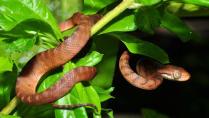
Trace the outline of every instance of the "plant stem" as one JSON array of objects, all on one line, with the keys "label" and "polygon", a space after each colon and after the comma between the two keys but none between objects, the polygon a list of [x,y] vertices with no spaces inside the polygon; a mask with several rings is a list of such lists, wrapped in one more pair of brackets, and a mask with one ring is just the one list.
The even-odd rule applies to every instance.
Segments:
[{"label": "plant stem", "polygon": [[134,0],[124,0],[112,10],[110,11],[106,14],[105,15],[105,16],[94,25],[91,30],[91,35],[93,35],[97,32],[108,23],[114,18],[124,11],[125,10],[131,5],[134,3]]},{"label": "plant stem", "polygon": [[19,101],[17,97],[15,96],[2,110],[0,113],[5,114],[10,114],[17,105],[18,105]]},{"label": "plant stem", "polygon": [[[125,10],[131,5],[133,4],[135,0],[124,0],[112,10],[108,12],[105,16],[94,25],[91,30],[91,36],[95,34],[97,32],[108,23],[117,16]],[[19,101],[17,97],[15,97],[7,104],[8,105],[4,107],[0,113],[5,114],[9,114],[14,110],[17,105],[18,105]]]}]

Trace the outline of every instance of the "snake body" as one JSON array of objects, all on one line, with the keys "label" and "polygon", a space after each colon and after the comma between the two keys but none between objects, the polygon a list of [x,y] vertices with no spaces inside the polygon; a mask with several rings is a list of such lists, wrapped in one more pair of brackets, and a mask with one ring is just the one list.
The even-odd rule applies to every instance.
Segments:
[{"label": "snake body", "polygon": [[48,72],[64,64],[73,58],[85,45],[89,39],[90,37],[90,30],[93,24],[97,21],[99,17],[97,15],[87,16],[84,15],[79,13],[76,13],[72,18],[67,21],[69,21],[68,28],[61,26],[61,30],[65,30],[70,27],[77,25],[77,29],[76,30],[72,35],[72,36],[66,39],[58,46],[56,48],[47,50],[38,54],[31,59],[26,65],[23,69],[19,76],[18,76],[16,84],[16,93],[17,97],[21,99],[23,102],[34,105],[38,105],[42,104],[51,103],[65,95],[77,82],[90,80],[90,79],[94,77],[96,73],[96,68],[92,67],[80,67],[73,70],[69,73],[65,74],[58,82],[44,91],[39,93],[36,92],[36,88],[41,77]]},{"label": "snake body", "polygon": [[136,87],[147,90],[151,90],[155,89],[163,82],[163,78],[166,79],[177,81],[185,81],[189,79],[190,78],[190,74],[184,69],[182,67],[178,67],[173,65],[152,66],[153,67],[146,68],[143,66],[138,64],[136,68],[137,72],[136,74],[131,68],[129,64],[129,59],[130,57],[128,52],[126,51],[124,51],[121,56],[119,62],[119,67],[122,74],[125,79],[131,84]]},{"label": "snake body", "polygon": [[[60,24],[61,31],[63,31],[77,25],[77,29],[72,36],[66,39],[58,46],[56,48],[47,50],[38,54],[31,59],[25,66],[20,74],[17,79],[16,86],[16,94],[18,98],[22,101],[29,104],[36,105],[51,103],[55,107],[58,108],[73,108],[83,106],[94,106],[91,104],[84,104],[70,105],[72,106],[66,105],[60,106],[52,103],[63,96],[77,83],[81,81],[86,81],[92,79],[96,74],[96,67],[79,67],[66,74],[55,84],[44,91],[39,93],[36,92],[36,88],[41,77],[48,72],[64,64],[70,60],[85,46],[88,41],[90,37],[90,32],[92,25],[101,17],[97,15],[88,16],[78,13],[76,13],[67,21]],[[165,65],[158,68],[151,69],[155,71],[147,71],[147,69],[139,65],[137,68],[137,73],[134,72],[129,65],[129,55],[126,50],[121,56],[119,62],[119,67],[122,74],[127,81],[134,86],[143,89],[148,90],[152,90],[157,88],[162,82],[164,78],[172,80],[180,81],[184,81],[188,80],[190,76],[188,72],[185,70],[183,68],[171,65]]]}]

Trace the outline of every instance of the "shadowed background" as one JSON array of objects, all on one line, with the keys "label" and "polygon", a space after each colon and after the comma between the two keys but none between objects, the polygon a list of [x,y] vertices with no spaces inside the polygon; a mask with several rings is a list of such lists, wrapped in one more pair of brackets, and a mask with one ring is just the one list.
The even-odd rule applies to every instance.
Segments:
[{"label": "shadowed background", "polygon": [[[179,118],[183,118],[188,117],[192,118],[194,117],[209,118],[209,96],[206,91],[209,90],[209,53],[208,55],[209,47],[209,26],[209,21],[207,16],[202,18],[185,18],[186,23],[190,25],[197,33],[201,35],[202,39],[200,40],[192,40],[186,43],[182,43],[178,38],[164,30],[157,31],[155,35],[151,36],[140,32],[134,32],[133,34],[138,37],[141,37],[160,46],[162,48],[167,52],[170,58],[170,62],[173,64],[184,67],[186,69],[191,73],[191,80],[184,82],[176,82],[165,80],[159,88],[154,91],[147,91],[139,89],[130,85],[121,75],[118,68],[115,75],[113,86],[116,88],[113,94],[116,98],[111,100],[109,107],[112,108],[115,113],[118,118],[123,117],[119,114],[132,114],[133,118],[138,118],[142,112],[141,112],[143,108],[149,108],[166,115],[170,117]],[[125,48],[121,47],[119,54],[120,55]],[[131,60],[137,60],[138,56],[135,57]]]}]

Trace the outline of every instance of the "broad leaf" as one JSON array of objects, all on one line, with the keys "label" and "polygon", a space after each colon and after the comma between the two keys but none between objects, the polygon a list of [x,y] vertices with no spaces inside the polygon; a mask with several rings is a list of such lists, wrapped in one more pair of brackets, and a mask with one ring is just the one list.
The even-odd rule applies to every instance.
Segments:
[{"label": "broad leaf", "polygon": [[157,28],[159,25],[160,27],[160,21],[161,17],[159,11],[157,9],[149,7],[143,9],[139,9],[137,13],[136,14],[136,23],[139,29],[145,32],[153,34],[156,27]]},{"label": "broad leaf", "polygon": [[9,58],[5,57],[0,57],[0,73],[7,71],[12,71],[13,64]]},{"label": "broad leaf", "polygon": [[103,54],[101,54],[95,51],[91,51],[93,52],[91,53],[90,54],[85,56],[85,58],[82,58],[76,62],[76,66],[83,66],[81,65],[90,66],[95,65],[101,61],[103,56]]},{"label": "broad leaf", "polygon": [[182,2],[190,4],[193,4],[201,6],[209,7],[209,1],[207,0],[177,0],[175,1]]},{"label": "broad leaf", "polygon": [[154,5],[162,1],[163,0],[136,0],[136,2],[141,4],[145,6],[149,6]]},{"label": "broad leaf", "polygon": [[135,17],[133,13],[127,12],[125,12],[123,13],[109,23],[101,30],[100,34],[102,34],[112,32],[118,31],[121,32],[133,31],[137,29],[137,27],[135,23]]},{"label": "broad leaf", "polygon": [[22,118],[18,116],[9,115],[5,115],[0,113],[0,118]]},{"label": "broad leaf", "polygon": [[[77,118],[88,118],[87,112],[86,112],[85,108],[81,107],[79,108],[78,108],[71,110],[62,110],[56,109],[55,112],[55,117],[58,118],[62,118],[66,117],[66,118],[70,116],[70,117]],[[57,104],[63,105],[64,104],[79,104],[81,103],[79,99],[75,96],[71,94],[67,94],[66,96],[58,100],[56,103]]]},{"label": "broad leaf", "polygon": [[40,20],[50,25],[51,29],[52,28],[57,39],[61,38],[61,34],[55,20],[50,12],[41,0],[1,0],[0,3],[1,4],[0,9],[0,27],[4,29],[2,30],[9,31],[20,23],[24,21],[33,19],[34,20]]},{"label": "broad leaf", "polygon": [[[57,101],[56,103],[59,104],[73,104],[90,103],[95,104],[97,107],[100,114],[101,111],[101,107],[99,98],[96,92],[92,86],[85,86],[80,83],[77,83],[73,88],[70,93],[65,96]],[[61,78],[63,74],[68,72],[74,68],[80,66],[92,66],[100,62],[103,55],[97,52],[92,52],[92,53],[77,61],[77,63],[73,64],[75,63],[70,62],[64,65],[64,68],[62,73],[58,71],[56,72],[52,75],[46,78],[41,84],[39,88],[39,91],[43,91],[44,90],[55,83],[55,82]],[[55,116],[58,117],[65,117],[69,116],[80,117],[87,117],[87,115],[86,111],[83,107],[72,110],[55,110]],[[86,60],[88,61],[83,61]]]},{"label": "broad leaf", "polygon": [[174,33],[184,42],[189,41],[191,39],[196,37],[195,33],[179,18],[176,16],[166,11],[165,11],[163,16],[161,20],[161,27],[165,28],[170,31]]},{"label": "broad leaf", "polygon": [[123,42],[131,53],[138,54],[139,54],[150,57],[156,60],[157,60],[162,63],[168,63],[169,61],[168,54],[167,56],[166,52],[156,45],[152,43],[138,39],[137,38],[127,34],[123,33],[111,33],[112,36],[116,36],[115,37]]},{"label": "broad leaf", "polygon": [[114,118],[113,111],[112,109],[102,109],[102,110],[106,115],[107,113],[108,118]]},{"label": "broad leaf", "polygon": [[52,12],[54,16],[55,16],[58,21],[63,21],[69,18],[76,12],[80,12],[82,10],[83,6],[83,0],[44,0],[44,1]]},{"label": "broad leaf", "polygon": [[30,105],[22,103],[18,105],[16,110],[15,111],[15,115],[20,116],[23,118],[50,118],[54,117],[54,115],[53,111],[54,111],[50,104],[44,105],[40,105],[36,106],[38,105],[33,106],[35,105]]},{"label": "broad leaf", "polygon": [[11,71],[13,72],[8,72],[0,73],[0,102],[1,100],[0,104],[0,108],[1,108],[6,105],[9,101],[11,97],[11,94],[14,89],[17,76],[17,72],[15,71]]},{"label": "broad leaf", "polygon": [[114,97],[110,95],[112,93],[114,89],[114,87],[111,87],[107,89],[104,89],[97,86],[93,86],[99,96],[101,102],[107,101],[108,99],[113,98],[114,98]]},{"label": "broad leaf", "polygon": [[33,56],[44,49],[39,46],[35,45],[35,38],[21,38],[14,41],[6,40],[0,41],[0,48],[2,52],[2,54],[0,54],[0,56],[4,56],[2,57],[7,58],[10,60],[15,64],[18,69],[19,72],[23,67],[32,57]]},{"label": "broad leaf", "polygon": [[88,14],[95,14],[95,13],[103,8],[104,8],[110,4],[116,1],[117,0],[104,0],[106,1],[102,0],[84,0],[84,8],[83,13]]},{"label": "broad leaf", "polygon": [[97,67],[98,73],[96,77],[91,81],[91,85],[96,86],[100,88],[107,89],[111,87],[112,85],[113,78],[115,70],[116,67],[117,69],[116,63],[117,59],[117,55],[118,49],[119,44],[117,40],[114,40],[114,37],[107,35],[100,35],[96,37],[94,37],[94,39],[95,47],[92,49],[104,54],[103,59],[96,67]]}]

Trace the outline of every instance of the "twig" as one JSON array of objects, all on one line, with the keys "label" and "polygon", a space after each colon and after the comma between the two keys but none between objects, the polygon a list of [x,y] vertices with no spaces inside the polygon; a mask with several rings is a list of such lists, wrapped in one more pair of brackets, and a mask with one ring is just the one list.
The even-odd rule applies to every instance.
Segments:
[{"label": "twig", "polygon": [[2,109],[0,113],[5,114],[10,114],[13,110],[13,108],[14,110],[17,105],[18,105],[19,101],[17,97],[15,96],[6,106]]}]

